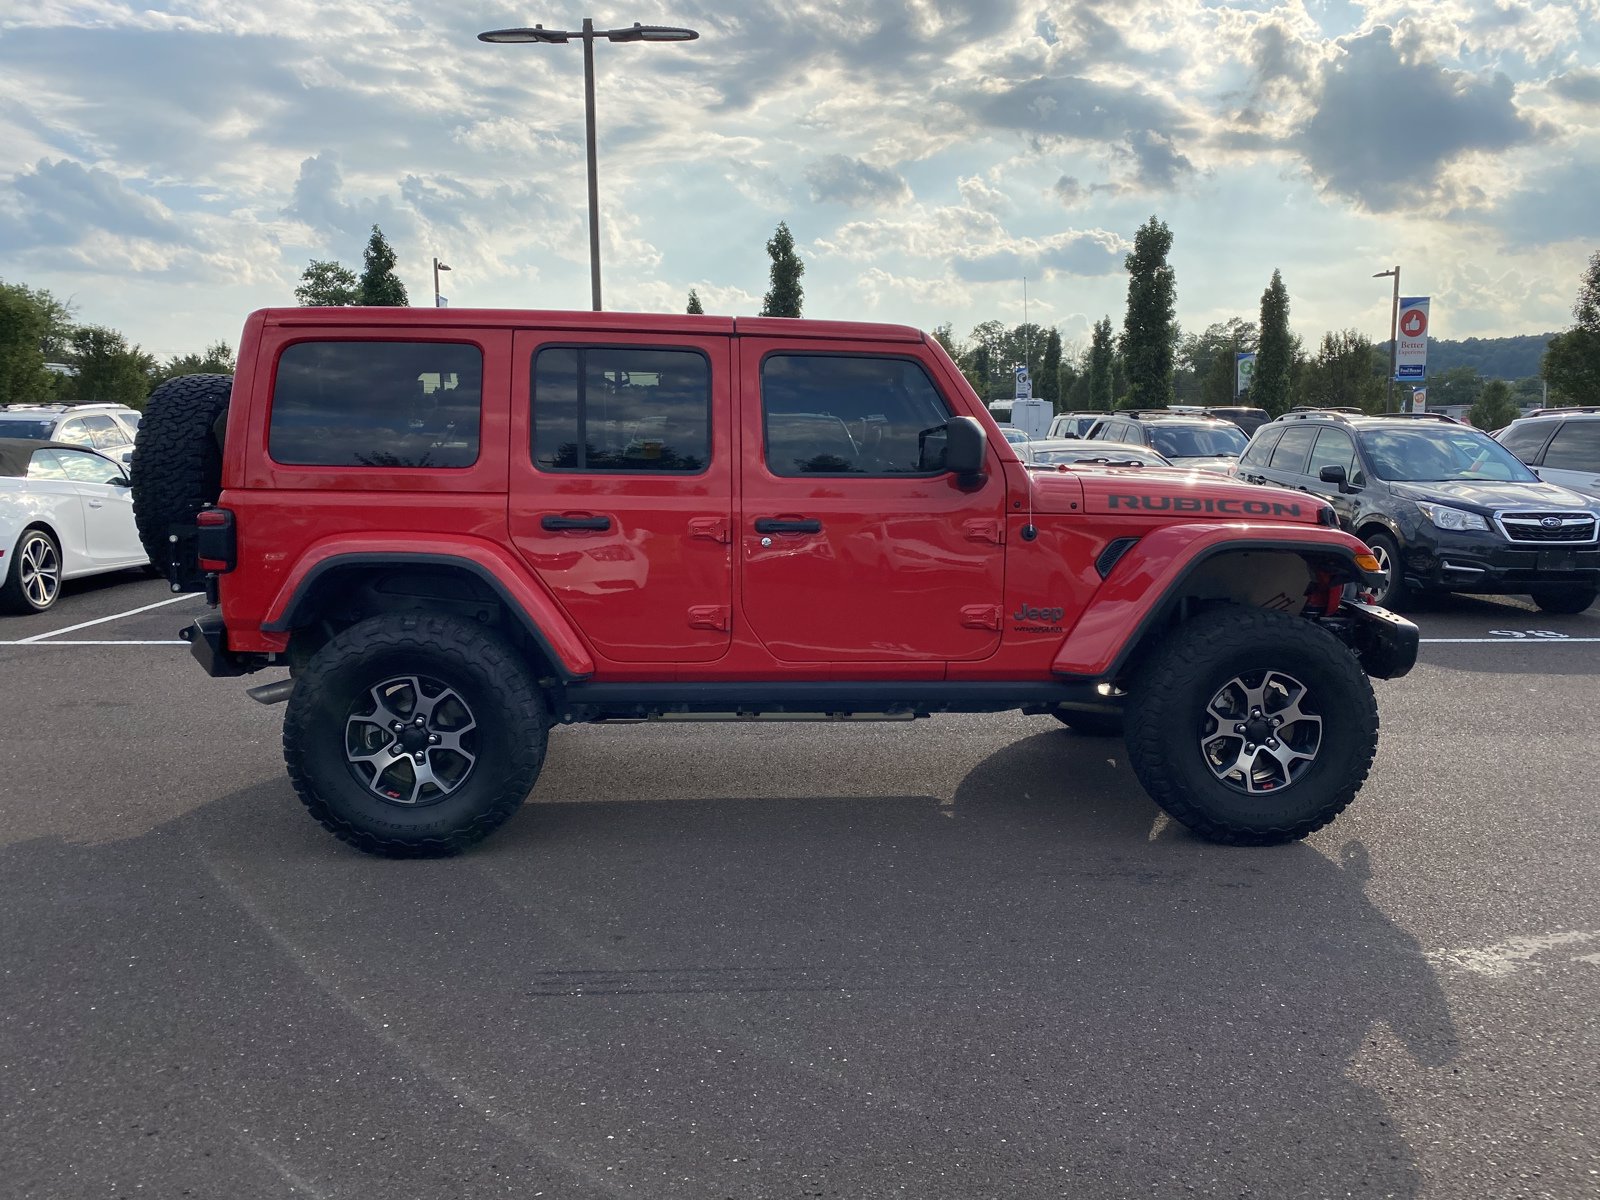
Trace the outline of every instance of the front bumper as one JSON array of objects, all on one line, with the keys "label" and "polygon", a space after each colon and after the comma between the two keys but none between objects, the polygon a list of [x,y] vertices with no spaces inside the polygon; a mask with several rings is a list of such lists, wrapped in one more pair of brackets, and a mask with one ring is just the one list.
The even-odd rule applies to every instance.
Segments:
[{"label": "front bumper", "polygon": [[1358,601],[1346,601],[1341,605],[1337,615],[1320,621],[1355,653],[1369,676],[1382,679],[1396,678],[1407,674],[1416,663],[1420,638],[1418,627],[1413,623],[1384,608]]},{"label": "front bumper", "polygon": [[1524,593],[1537,586],[1572,584],[1600,585],[1600,547],[1592,543],[1568,544],[1512,543],[1494,534],[1460,533],[1425,528],[1401,554],[1405,580],[1424,589],[1497,594]]}]

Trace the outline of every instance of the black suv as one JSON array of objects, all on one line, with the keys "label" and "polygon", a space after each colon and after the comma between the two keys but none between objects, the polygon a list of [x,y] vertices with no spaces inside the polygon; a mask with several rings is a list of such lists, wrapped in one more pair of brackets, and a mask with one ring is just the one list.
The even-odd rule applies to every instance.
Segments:
[{"label": "black suv", "polygon": [[1237,425],[1225,419],[1198,413],[1182,414],[1158,410],[1128,410],[1107,414],[1088,431],[1086,438],[1150,447],[1177,467],[1198,468],[1226,473],[1230,471],[1249,443]]},{"label": "black suv", "polygon": [[1240,462],[1236,474],[1245,481],[1296,488],[1325,498],[1337,511],[1341,525],[1366,541],[1388,574],[1378,604],[1391,608],[1403,606],[1413,590],[1529,595],[1545,612],[1574,613],[1587,609],[1600,593],[1600,501],[1542,481],[1504,447],[1483,433],[1436,414],[1364,416],[1325,411],[1298,411],[1260,428]]},{"label": "black suv", "polygon": [[1548,481],[1600,499],[1600,407],[1539,410],[1506,426],[1495,434],[1498,441]]}]

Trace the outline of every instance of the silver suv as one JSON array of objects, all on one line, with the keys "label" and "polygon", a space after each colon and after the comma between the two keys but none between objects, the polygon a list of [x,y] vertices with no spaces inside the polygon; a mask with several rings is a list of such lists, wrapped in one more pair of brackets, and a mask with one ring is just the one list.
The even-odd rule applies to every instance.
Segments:
[{"label": "silver suv", "polygon": [[138,410],[118,403],[71,405],[10,405],[0,408],[0,437],[65,443],[91,448],[125,465],[130,461],[137,429],[142,415]]},{"label": "silver suv", "polygon": [[1493,436],[1547,482],[1600,498],[1600,407],[1564,409],[1539,410],[1506,426]]}]

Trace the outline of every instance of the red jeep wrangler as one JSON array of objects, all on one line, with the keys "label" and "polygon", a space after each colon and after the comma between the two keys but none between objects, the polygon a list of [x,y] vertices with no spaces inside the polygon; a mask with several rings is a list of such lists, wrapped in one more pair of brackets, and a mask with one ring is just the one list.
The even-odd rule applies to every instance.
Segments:
[{"label": "red jeep wrangler", "polygon": [[551,723],[724,718],[904,719],[951,711],[1047,714],[1084,733],[1125,732],[1131,763],[1156,803],[1202,836],[1240,844],[1297,839],[1331,820],[1360,789],[1375,751],[1379,717],[1368,678],[1403,675],[1416,660],[1416,627],[1351,597],[1376,581],[1377,563],[1319,499],[1180,471],[1106,466],[1026,468],[938,342],[911,328],[798,320],[487,310],[296,308],[255,312],[244,327],[237,376],[184,376],[156,390],[139,433],[132,478],[142,536],[177,588],[204,588],[220,610],[184,631],[199,662],[216,677],[287,665],[290,678],[251,690],[264,703],[287,699],[283,746],[291,781],[314,817],[362,850],[399,855],[454,853],[486,836],[514,812],[536,783]]}]

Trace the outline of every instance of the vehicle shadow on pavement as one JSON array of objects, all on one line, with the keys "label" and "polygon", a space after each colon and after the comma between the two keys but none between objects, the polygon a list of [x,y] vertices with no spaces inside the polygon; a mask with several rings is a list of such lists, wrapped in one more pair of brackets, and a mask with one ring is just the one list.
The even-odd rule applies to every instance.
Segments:
[{"label": "vehicle shadow on pavement", "polygon": [[[1382,1022],[1424,1067],[1453,1057],[1456,1032],[1438,982],[1413,941],[1365,898],[1366,851],[1349,842],[1336,863],[1306,844],[1252,851],[1209,846],[1157,821],[1112,742],[1054,730],[1009,744],[966,774],[949,805],[930,798],[539,802],[478,851],[450,861],[391,862],[349,852],[311,824],[279,783],[227,797],[136,840],[89,848],[47,839],[0,849],[0,886],[12,932],[0,1048],[13,1117],[0,1146],[24,1195],[84,1194],[142,1183],[150,1194],[322,1195],[795,1196],[1409,1196],[1420,1189],[1418,1168],[1380,1093],[1349,1078]],[[635,766],[642,792],[656,766]]]}]

